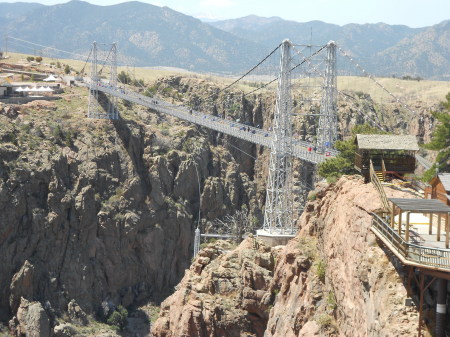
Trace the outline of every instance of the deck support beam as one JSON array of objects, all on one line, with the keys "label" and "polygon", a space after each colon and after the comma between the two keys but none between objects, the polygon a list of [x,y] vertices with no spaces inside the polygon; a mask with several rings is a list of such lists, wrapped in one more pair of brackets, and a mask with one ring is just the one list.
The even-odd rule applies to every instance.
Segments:
[{"label": "deck support beam", "polygon": [[441,231],[441,218],[442,218],[441,214],[438,214],[438,218],[437,231],[437,241],[440,241]]},{"label": "deck support beam", "polygon": [[435,337],[444,337],[445,324],[446,318],[446,310],[447,288],[447,279],[438,279],[437,294],[436,317],[436,328],[435,333],[436,331]]},{"label": "deck support beam", "polygon": [[432,229],[433,215],[432,213],[429,213],[429,233],[431,236],[432,232]]}]

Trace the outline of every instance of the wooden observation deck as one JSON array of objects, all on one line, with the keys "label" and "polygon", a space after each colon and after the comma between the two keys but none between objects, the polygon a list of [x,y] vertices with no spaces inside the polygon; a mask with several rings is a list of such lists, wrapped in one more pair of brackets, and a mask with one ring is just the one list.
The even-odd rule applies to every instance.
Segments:
[{"label": "wooden observation deck", "polygon": [[449,226],[450,207],[438,200],[432,199],[409,199],[391,198],[388,200],[392,203],[391,214],[383,216],[373,214],[372,225],[371,229],[380,240],[406,265],[436,270],[446,272],[450,272]]},{"label": "wooden observation deck", "polygon": [[422,330],[423,321],[424,295],[426,290],[433,282],[437,281],[437,293],[435,317],[435,336],[444,337],[446,314],[447,283],[450,278],[449,220],[450,216],[450,207],[437,199],[411,199],[391,198],[387,200],[391,203],[390,212],[382,215],[373,214],[371,230],[400,261],[408,269],[407,291],[408,297],[412,296],[411,282],[415,281],[419,290],[419,297],[417,305],[419,313],[418,337],[423,337]]}]

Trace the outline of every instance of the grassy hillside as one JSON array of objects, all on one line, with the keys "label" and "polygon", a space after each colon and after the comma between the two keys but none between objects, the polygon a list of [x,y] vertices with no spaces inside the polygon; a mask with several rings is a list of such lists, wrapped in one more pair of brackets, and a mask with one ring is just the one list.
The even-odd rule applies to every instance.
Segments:
[{"label": "grassy hillside", "polygon": [[[444,99],[445,95],[450,91],[450,81],[410,80],[404,80],[396,78],[375,78],[379,83],[403,102],[413,107],[416,102],[420,101],[427,105],[436,103]],[[136,68],[124,67],[118,67],[118,72],[125,71],[133,78],[144,80],[145,84],[148,85],[163,77],[178,75],[186,77],[202,78],[226,85],[234,81],[237,77],[225,77],[209,74],[189,72],[180,69],[159,67],[160,68],[134,67]],[[394,99],[390,96],[370,79],[366,77],[350,76],[339,76],[337,80],[338,90],[343,91],[347,91],[362,92],[371,96],[374,101],[381,103],[390,103]],[[42,62],[47,64],[60,62],[61,66],[60,72],[67,63],[74,71],[80,71],[83,67],[85,63],[81,61],[66,59],[60,59],[44,57]],[[16,53],[9,53],[9,58],[1,62],[16,64],[17,63],[27,63],[26,58],[31,55]],[[237,87],[244,92],[248,92],[255,89],[255,83],[244,82]],[[317,79],[309,79],[310,83],[315,85],[319,84],[321,80]],[[85,72],[89,77],[90,69],[90,64],[86,64]],[[269,90],[274,90],[276,86],[276,82],[269,87]],[[294,82],[294,90],[299,85]],[[306,79],[301,83],[306,84]]]}]

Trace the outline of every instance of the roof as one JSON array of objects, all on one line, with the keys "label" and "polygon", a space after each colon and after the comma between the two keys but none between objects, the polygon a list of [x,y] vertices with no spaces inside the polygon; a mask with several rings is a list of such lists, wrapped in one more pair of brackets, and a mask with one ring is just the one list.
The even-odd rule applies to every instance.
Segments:
[{"label": "roof", "polygon": [[405,150],[418,151],[419,147],[415,136],[411,135],[372,135],[374,134],[369,135],[357,134],[356,137],[356,142],[359,149],[364,149],[369,150],[373,149],[382,150]]},{"label": "roof", "polygon": [[389,200],[403,211],[411,211],[417,213],[450,213],[450,207],[441,201],[436,199],[422,199],[400,198],[389,198]]},{"label": "roof", "polygon": [[442,173],[438,174],[439,179],[444,187],[444,188],[448,193],[450,190],[450,173]]}]

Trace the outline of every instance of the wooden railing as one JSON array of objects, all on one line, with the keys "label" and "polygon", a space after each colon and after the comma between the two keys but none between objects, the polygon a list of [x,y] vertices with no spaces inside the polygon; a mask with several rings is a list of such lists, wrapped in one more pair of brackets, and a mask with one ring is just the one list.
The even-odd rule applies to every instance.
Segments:
[{"label": "wooden railing", "polygon": [[372,229],[375,229],[377,233],[382,236],[388,241],[390,242],[394,250],[393,252],[399,254],[406,260],[410,262],[432,267],[449,270],[450,272],[450,250],[416,245],[405,241],[405,239],[398,234],[399,233],[380,217],[376,214],[372,213]]},{"label": "wooden railing", "polygon": [[370,161],[370,177],[371,181],[377,190],[380,196],[383,206],[385,212],[390,212],[391,209],[386,195],[383,187],[374,169],[372,161]]}]

